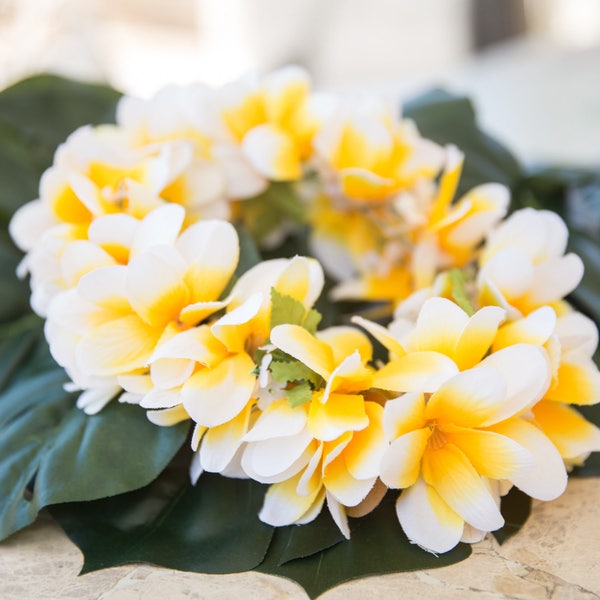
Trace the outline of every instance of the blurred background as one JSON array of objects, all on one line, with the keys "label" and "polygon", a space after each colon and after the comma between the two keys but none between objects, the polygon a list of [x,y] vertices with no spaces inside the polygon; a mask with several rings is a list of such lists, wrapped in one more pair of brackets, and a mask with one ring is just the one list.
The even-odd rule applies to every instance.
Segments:
[{"label": "blurred background", "polygon": [[600,165],[600,0],[333,0],[67,0],[0,0],[0,89],[31,74],[48,71],[84,80],[106,82],[123,92],[146,97],[168,82],[183,83],[199,80],[218,85],[255,68],[271,69],[291,62],[308,67],[317,88],[351,93],[366,91],[381,92],[400,101],[436,85],[473,97],[483,127],[510,146],[523,161],[586,165]]}]

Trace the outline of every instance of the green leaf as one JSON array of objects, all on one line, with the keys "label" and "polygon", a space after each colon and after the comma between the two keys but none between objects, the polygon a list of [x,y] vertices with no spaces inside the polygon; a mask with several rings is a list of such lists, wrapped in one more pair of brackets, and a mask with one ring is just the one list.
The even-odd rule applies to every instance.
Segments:
[{"label": "green leaf", "polygon": [[45,169],[50,166],[56,148],[75,129],[83,124],[108,122],[114,120],[114,111],[119,94],[107,87],[76,82],[54,76],[44,75],[25,80],[5,90],[0,93],[0,284],[2,291],[0,302],[0,323],[8,321],[29,312],[29,291],[27,283],[16,279],[15,270],[23,255],[14,247],[6,229],[10,218],[18,207],[36,197],[40,177]]},{"label": "green leaf", "polygon": [[313,391],[310,385],[306,382],[300,382],[286,391],[286,397],[292,409],[295,408],[312,400]]},{"label": "green leaf", "polygon": [[290,382],[298,382],[302,381],[311,382],[314,388],[321,388],[325,383],[322,377],[313,371],[303,363],[290,357],[290,360],[273,360],[269,366],[271,372],[275,381],[282,384]]},{"label": "green leaf", "polygon": [[276,530],[273,540],[265,559],[255,570],[262,572],[285,577],[296,581],[303,586],[311,598],[345,581],[368,576],[394,572],[436,568],[456,563],[468,557],[472,551],[469,545],[460,544],[450,552],[437,556],[424,551],[417,546],[409,542],[398,523],[395,511],[395,501],[398,493],[388,493],[378,508],[365,517],[350,520],[352,537],[350,542],[344,541],[315,554],[280,564],[286,556],[286,550],[289,540],[289,532],[286,528]]},{"label": "green leaf", "polygon": [[452,269],[449,273],[452,289],[452,299],[471,317],[475,312],[466,292],[466,286],[463,272],[458,269]]},{"label": "green leaf", "polygon": [[314,334],[322,316],[315,309],[306,310],[303,304],[298,300],[288,295],[282,294],[274,288],[271,288],[271,316],[270,325],[271,329],[282,324],[294,324],[306,328],[309,332]]},{"label": "green leaf", "polygon": [[[178,569],[208,573],[229,573],[249,570],[261,562],[271,541],[273,528],[261,522],[257,516],[263,500],[265,487],[250,480],[231,479],[216,475],[204,473],[195,487],[182,478],[183,469],[173,476],[172,469],[142,490],[97,501],[53,506],[51,513],[84,554],[85,560],[82,573],[130,562],[145,562]],[[186,454],[185,465],[190,460]]]},{"label": "green leaf", "polygon": [[[3,499],[0,509],[0,540],[31,523],[42,507],[61,502],[92,499],[122,493],[148,484],[163,470],[186,439],[188,424],[181,424],[171,428],[157,427],[148,421],[143,410],[138,407],[111,402],[99,415],[89,416],[75,407],[75,396],[64,391],[63,386],[67,378],[63,370],[55,365],[49,356],[45,342],[39,341],[36,351],[20,349],[25,359],[16,366],[10,364],[11,354],[5,347],[0,354],[0,371],[7,384],[0,398],[0,495]],[[28,320],[29,331],[24,324],[21,331],[23,339],[40,337],[39,320]]]},{"label": "green leaf", "polygon": [[291,222],[297,226],[303,225],[306,221],[306,209],[291,183],[283,182],[271,182],[268,188],[258,196],[241,201],[239,206],[242,222],[257,242],[262,243],[281,226]]},{"label": "green leaf", "polygon": [[407,103],[403,110],[404,116],[415,120],[422,135],[441,144],[455,144],[465,153],[465,161],[458,192],[462,194],[477,185],[489,182],[499,182],[513,189],[517,188],[523,176],[522,169],[513,155],[505,148],[478,127],[473,106],[468,98],[456,96],[439,89],[430,91]]},{"label": "green leaf", "polygon": [[505,525],[499,530],[492,533],[499,543],[502,544],[509,538],[516,534],[522,527],[529,517],[531,510],[531,498],[526,494],[518,489],[513,487],[506,496],[503,497],[501,503],[501,512],[505,520]]}]

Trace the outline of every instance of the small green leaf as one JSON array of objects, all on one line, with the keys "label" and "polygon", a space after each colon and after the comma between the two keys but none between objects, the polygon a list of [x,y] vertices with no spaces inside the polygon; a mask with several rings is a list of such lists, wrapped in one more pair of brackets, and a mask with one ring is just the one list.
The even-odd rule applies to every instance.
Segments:
[{"label": "small green leaf", "polygon": [[275,288],[271,288],[271,318],[270,325],[271,329],[282,324],[293,324],[302,326],[305,320],[306,310],[303,304],[299,301],[291,296],[279,293]]},{"label": "small green leaf", "polygon": [[313,392],[311,386],[306,382],[301,382],[286,390],[286,396],[291,408],[296,408],[296,407],[311,401]]},{"label": "small green leaf", "polygon": [[307,330],[314,335],[316,333],[318,326],[322,319],[321,313],[314,309],[310,309],[307,314],[304,320],[303,327]]},{"label": "small green leaf", "polygon": [[271,316],[270,325],[271,329],[282,324],[293,324],[306,328],[309,332],[314,334],[317,326],[321,319],[321,315],[315,309],[306,310],[303,304],[298,300],[288,295],[282,294],[273,287],[271,290]]},{"label": "small green leaf", "polygon": [[464,274],[460,269],[452,269],[449,273],[452,289],[452,299],[470,316],[474,315],[475,311],[467,295]]},{"label": "small green leaf", "polygon": [[314,389],[321,388],[324,384],[323,378],[304,364],[294,359],[288,361],[278,360],[273,360],[269,366],[271,372],[275,381],[282,384],[293,382],[305,381],[312,383]]}]

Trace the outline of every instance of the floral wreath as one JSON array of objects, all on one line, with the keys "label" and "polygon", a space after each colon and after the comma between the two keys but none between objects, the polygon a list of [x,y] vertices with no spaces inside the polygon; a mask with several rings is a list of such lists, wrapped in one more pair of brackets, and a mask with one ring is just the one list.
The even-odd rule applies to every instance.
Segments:
[{"label": "floral wreath", "polygon": [[[521,189],[514,185],[521,168],[505,150],[478,130],[468,102],[436,91],[405,110],[416,117],[399,119],[396,108],[374,97],[343,98],[312,91],[307,72],[293,65],[264,76],[253,75],[215,90],[201,85],[165,88],[148,101],[124,96],[116,103],[116,124],[78,126],[61,145],[39,181],[39,198],[19,206],[9,223],[10,236],[25,254],[18,266],[18,276],[30,278],[32,317],[18,299],[2,313],[4,333],[0,357],[4,435],[0,481],[5,497],[0,523],[3,538],[32,522],[45,505],[86,554],[85,570],[136,560],[211,573],[256,569],[295,577],[313,595],[346,578],[377,572],[430,567],[460,560],[489,532],[507,535],[526,520],[529,498],[552,501],[564,492],[569,470],[585,473],[584,460],[600,449],[598,413],[577,410],[600,402],[600,374],[593,358],[599,340],[593,312],[583,283],[584,260],[567,249],[569,229],[548,199],[548,176],[521,176]],[[40,77],[5,91],[0,98],[13,120],[26,114],[21,99],[50,96],[79,104],[89,96],[96,102],[81,119],[99,120],[116,99],[107,89]],[[377,532],[397,557],[368,567],[369,533]],[[315,559],[349,562],[338,574],[314,579]],[[574,190],[590,173],[555,178],[552,193],[568,182]],[[454,117],[460,117],[457,139],[444,139]],[[509,213],[511,190],[518,208]]]}]

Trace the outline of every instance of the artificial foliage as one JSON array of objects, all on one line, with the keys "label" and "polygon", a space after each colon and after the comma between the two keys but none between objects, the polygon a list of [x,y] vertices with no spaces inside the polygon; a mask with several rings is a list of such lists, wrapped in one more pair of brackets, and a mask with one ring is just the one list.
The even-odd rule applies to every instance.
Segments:
[{"label": "artificial foliage", "polygon": [[[508,150],[480,130],[470,100],[436,90],[406,103],[396,149],[359,170],[352,162],[368,155],[381,127],[361,137],[360,123],[380,113],[363,106],[356,131],[319,136],[333,112],[317,125],[314,120],[331,100],[305,96],[306,74],[291,67],[258,83],[250,79],[224,91],[219,123],[228,127],[227,144],[211,146],[208,132],[216,122],[211,93],[199,88],[172,90],[145,104],[105,88],[45,75],[26,80],[0,93],[0,330],[0,537],[5,538],[32,522],[45,507],[84,554],[83,573],[135,561],[210,574],[252,570],[292,578],[313,597],[343,581],[375,574],[434,568],[467,559],[471,545],[491,529],[499,543],[518,532],[531,510],[528,481],[567,475],[584,476],[600,475],[598,371],[589,358],[600,315],[600,172],[590,169],[524,168]],[[474,292],[474,271],[493,249],[493,229],[523,208],[525,216],[559,214],[568,227],[573,266],[585,271],[565,300],[504,293],[501,284]],[[408,270],[377,212],[393,197],[408,220],[419,217],[411,200],[453,192],[427,225],[435,234],[460,218],[461,197],[479,207],[470,190],[491,182],[501,186],[485,188],[498,212],[481,237],[463,247],[449,233],[433,246],[410,239],[418,247],[448,251],[427,276]],[[491,467],[471,459],[490,526],[473,526],[453,502],[454,493],[435,472],[437,452],[451,441],[468,455],[483,437],[524,458],[527,434],[551,451],[552,475],[532,452],[537,469],[494,477]],[[450,314],[466,325],[487,316],[489,344],[478,353],[475,335],[463,353],[426,338],[425,321],[412,320],[412,338],[400,338],[412,309],[405,303],[425,288],[431,298],[416,305],[434,320]],[[506,374],[510,346],[515,344],[547,380],[544,388],[526,379],[532,401],[510,408],[501,400],[516,395]],[[73,359],[73,329],[61,329],[85,304],[67,302],[80,287],[113,315],[85,333]],[[22,230],[40,223],[12,216],[36,196],[41,177],[40,195],[55,194],[53,225],[65,228],[49,241],[43,227],[24,244]],[[446,506],[450,532],[427,538],[408,516],[421,494],[439,495],[433,506]],[[94,269],[134,272],[136,285],[128,287],[127,310],[104,289],[81,283]],[[572,405],[580,404],[588,437],[577,456],[569,453],[553,418],[556,405],[579,428],[581,421]],[[121,129],[132,129],[143,166],[115,159],[112,124],[116,113]],[[477,419],[478,402],[461,406],[461,393],[478,388],[509,386]],[[288,427],[289,444],[304,443],[305,459],[295,468],[276,457],[285,436],[274,427]],[[120,324],[126,324],[150,349],[107,347],[103,326],[120,342]],[[132,236],[118,248],[108,239],[117,206],[124,206]],[[58,239],[64,272],[58,286],[45,279]],[[195,336],[196,357],[184,376],[173,376],[175,361],[190,360],[188,337]],[[154,282],[171,277],[176,265],[185,275],[164,298]],[[237,404],[225,416],[217,400],[206,409],[207,389]],[[406,366],[418,353],[427,354],[427,378]],[[569,318],[579,337],[551,327],[557,316]],[[541,500],[557,497],[561,482],[539,486]],[[410,154],[427,157],[412,175],[405,164]],[[95,214],[89,207],[110,193],[113,204]],[[66,193],[48,181],[62,173],[68,182]],[[567,402],[566,381],[585,396]],[[405,458],[415,453],[415,439],[423,447],[409,470]],[[88,237],[103,241],[103,254],[90,249]],[[155,178],[171,168],[175,174],[158,186]],[[73,175],[90,147],[90,163]],[[335,475],[326,465],[338,464],[347,474]],[[351,275],[342,276],[339,266],[351,262]],[[11,231],[28,258],[16,249],[7,229]],[[54,151],[68,138],[62,160]],[[395,127],[387,116],[376,126]],[[301,429],[313,437],[298,443]],[[365,461],[360,448],[376,457]]]}]

